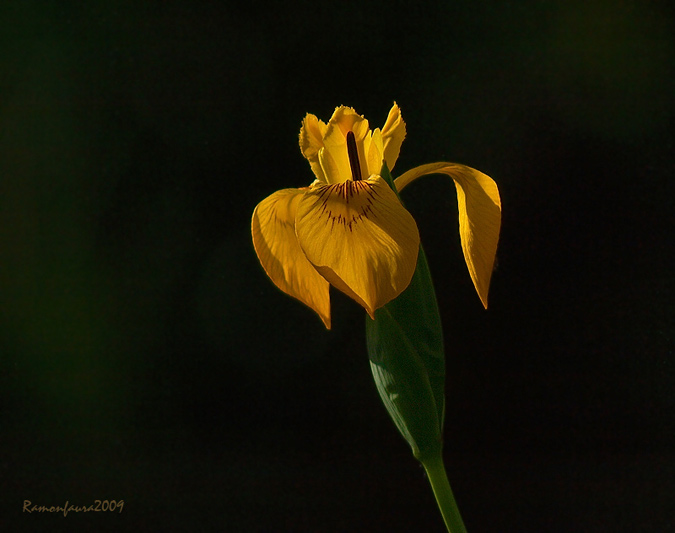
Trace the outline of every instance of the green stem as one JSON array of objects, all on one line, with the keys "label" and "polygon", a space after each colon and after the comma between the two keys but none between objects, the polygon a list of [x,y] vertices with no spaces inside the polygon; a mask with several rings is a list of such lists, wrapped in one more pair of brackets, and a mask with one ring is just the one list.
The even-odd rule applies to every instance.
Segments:
[{"label": "green stem", "polygon": [[449,533],[467,533],[449,483],[444,465],[442,456],[440,452],[424,460],[422,463],[426,471],[436,499],[447,529]]}]

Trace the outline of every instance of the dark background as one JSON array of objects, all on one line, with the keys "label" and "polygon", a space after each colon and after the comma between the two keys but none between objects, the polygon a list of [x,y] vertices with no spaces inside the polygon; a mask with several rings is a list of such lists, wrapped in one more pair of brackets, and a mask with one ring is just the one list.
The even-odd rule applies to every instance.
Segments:
[{"label": "dark background", "polygon": [[[469,531],[675,531],[674,258],[673,254],[675,59],[673,14],[664,1],[530,1],[516,2],[219,2],[3,2],[0,8],[0,273],[0,522],[7,531],[444,531],[428,482],[378,400],[365,353],[363,309],[333,292],[333,331],[326,332],[316,314],[276,290],[260,267],[250,241],[250,216],[257,202],[279,188],[308,185],[314,177],[296,145],[300,122],[308,111],[327,121],[336,105],[351,105],[379,127],[396,99],[409,129],[394,176],[418,164],[443,160],[465,163],[491,175],[501,187],[503,227],[488,311],[483,310],[471,284],[459,247],[454,185],[441,175],[425,178],[406,189],[403,197],[418,223],[437,288],[446,337],[448,378],[445,455],[449,477]],[[22,514],[24,499],[38,505],[91,504],[97,499],[124,499],[122,514]]]}]

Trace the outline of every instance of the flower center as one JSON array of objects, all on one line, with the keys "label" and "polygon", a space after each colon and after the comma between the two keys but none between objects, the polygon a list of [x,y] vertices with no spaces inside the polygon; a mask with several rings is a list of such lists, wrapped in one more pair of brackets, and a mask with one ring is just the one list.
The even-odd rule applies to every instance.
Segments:
[{"label": "flower center", "polygon": [[362,179],[362,177],[357,147],[354,134],[352,131],[349,131],[346,136],[347,146],[348,155],[353,178],[353,181],[358,181]]}]

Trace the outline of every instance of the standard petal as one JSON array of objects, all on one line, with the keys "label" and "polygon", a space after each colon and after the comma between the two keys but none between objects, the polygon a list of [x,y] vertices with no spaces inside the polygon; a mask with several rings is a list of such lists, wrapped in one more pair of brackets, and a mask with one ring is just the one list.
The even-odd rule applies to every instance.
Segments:
[{"label": "standard petal", "polygon": [[338,106],[335,110],[327,126],[326,136],[330,133],[331,129],[336,127],[340,129],[344,138],[349,130],[354,132],[358,141],[363,138],[363,137],[368,130],[368,122],[363,116],[358,114],[353,108],[345,106]]},{"label": "standard petal", "polygon": [[349,131],[354,132],[360,164],[361,173],[365,178],[369,175],[364,144],[369,134],[369,122],[352,108],[341,106],[336,109],[327,126],[323,140],[324,148],[319,154],[327,184],[340,183],[353,179],[347,148],[346,136]]},{"label": "standard petal", "polygon": [[296,231],[300,245],[307,258],[321,274],[334,286],[358,302],[373,318],[375,311],[400,294],[409,284],[415,269],[419,246],[419,235],[415,221],[383,179],[379,176],[373,176],[366,180],[345,182],[336,184],[315,186],[303,196],[299,204],[296,219]]},{"label": "standard petal", "polygon": [[406,135],[406,128],[405,123],[402,119],[398,105],[395,102],[382,129],[382,138],[384,145],[384,158],[389,169],[392,170],[399,155],[401,145]]},{"label": "standard petal", "polygon": [[299,136],[299,143],[302,154],[308,160],[313,171],[319,180],[325,183],[326,181],[324,173],[319,162],[318,153],[323,146],[323,138],[326,132],[327,125],[312,114],[307,114],[303,121]]},{"label": "standard petal", "polygon": [[284,292],[296,298],[314,310],[321,318],[328,330],[331,326],[329,291],[329,284],[316,270],[306,258],[299,245],[295,232],[295,219],[298,205],[308,189],[284,189],[276,192],[258,204],[253,213],[251,228],[254,247],[262,266],[275,285]]},{"label": "standard petal", "polygon": [[399,192],[415,179],[428,174],[445,174],[453,178],[457,190],[458,200],[460,237],[465,259],[474,285],[485,308],[488,304],[488,293],[500,231],[501,219],[501,204],[499,192],[496,183],[487,175],[470,167],[454,163],[438,162],[419,166],[406,172],[394,181]]},{"label": "standard petal", "polygon": [[368,171],[368,176],[373,174],[378,175],[381,173],[383,162],[383,143],[381,133],[378,127],[371,134],[366,136],[364,140],[364,152],[366,156]]}]

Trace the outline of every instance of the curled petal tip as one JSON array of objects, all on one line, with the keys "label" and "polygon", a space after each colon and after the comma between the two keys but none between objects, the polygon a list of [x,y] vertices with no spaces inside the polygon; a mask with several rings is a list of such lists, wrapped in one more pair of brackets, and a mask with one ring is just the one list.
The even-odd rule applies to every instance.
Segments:
[{"label": "curled petal tip", "polygon": [[483,305],[487,310],[489,287],[495,259],[501,224],[501,201],[497,185],[489,176],[473,168],[455,163],[439,162],[419,166],[404,173],[395,180],[395,185],[399,191],[418,178],[430,174],[444,174],[453,178],[457,191],[460,235],[463,252],[470,275]]}]

